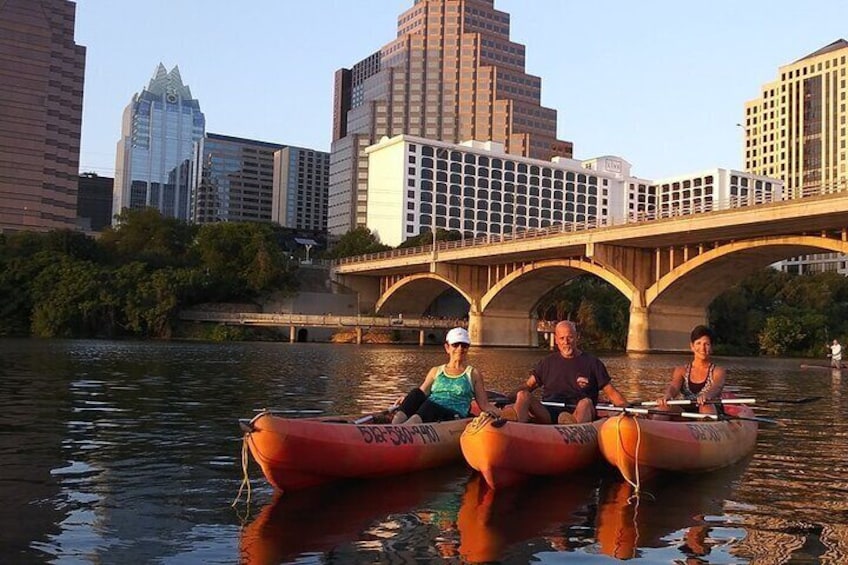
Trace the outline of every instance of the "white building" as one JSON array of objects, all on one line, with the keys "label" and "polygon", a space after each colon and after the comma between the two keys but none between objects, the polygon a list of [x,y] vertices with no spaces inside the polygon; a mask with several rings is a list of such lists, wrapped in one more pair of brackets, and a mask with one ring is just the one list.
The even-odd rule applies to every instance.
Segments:
[{"label": "white building", "polygon": [[456,230],[469,238],[572,223],[598,225],[621,223],[654,217],[687,214],[782,199],[783,184],[777,180],[742,172],[717,169],[696,174],[654,181],[630,177],[631,164],[619,157],[608,155],[582,161],[558,157],[544,161],[506,154],[500,143],[472,141],[456,144],[403,135],[383,139],[365,150],[368,158],[367,226],[380,237],[382,243],[395,246],[411,237],[437,229]]}]

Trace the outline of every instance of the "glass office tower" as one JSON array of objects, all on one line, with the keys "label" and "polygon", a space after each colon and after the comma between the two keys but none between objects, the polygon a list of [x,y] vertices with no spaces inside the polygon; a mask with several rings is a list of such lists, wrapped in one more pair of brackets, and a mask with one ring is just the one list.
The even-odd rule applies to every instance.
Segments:
[{"label": "glass office tower", "polygon": [[117,146],[116,169],[113,210],[116,215],[126,208],[134,209],[146,207],[157,208],[165,216],[188,220],[190,216],[190,189],[189,176],[182,167],[191,159],[194,143],[203,137],[205,130],[205,118],[196,99],[192,97],[189,87],[183,84],[178,68],[174,67],[170,72],[160,63],[147,88],[136,94],[124,112],[121,138]]}]

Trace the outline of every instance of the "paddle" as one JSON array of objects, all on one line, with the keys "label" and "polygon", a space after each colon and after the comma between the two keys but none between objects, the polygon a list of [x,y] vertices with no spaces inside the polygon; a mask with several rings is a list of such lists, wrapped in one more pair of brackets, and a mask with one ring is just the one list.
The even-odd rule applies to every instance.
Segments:
[{"label": "paddle", "polygon": [[487,396],[489,401],[497,407],[500,408],[509,404],[514,403],[515,399],[508,396],[502,393],[497,391],[487,390]]},{"label": "paddle", "polygon": [[[742,404],[753,404],[757,402],[755,398],[729,398],[725,399],[714,399],[706,400],[704,404],[719,404],[723,405]],[[686,399],[673,399],[667,401],[667,405],[696,405],[698,401]],[[639,403],[642,406],[659,406],[659,401],[643,401]]]},{"label": "paddle", "polygon": [[400,407],[400,405],[394,405],[394,406],[379,412],[368,414],[354,420],[352,423],[357,425],[366,423],[370,422],[379,416],[384,415],[388,415],[392,414],[397,411]]},{"label": "paddle", "polygon": [[668,416],[679,416],[692,419],[731,420],[736,420],[751,421],[765,424],[785,426],[785,424],[777,420],[754,416],[750,417],[734,416],[723,414],[706,414],[689,412],[675,413],[655,409],[631,407],[618,407],[611,405],[597,405],[596,410],[617,411],[625,413],[648,415],[646,414],[654,414]]},{"label": "paddle", "polygon": [[[777,403],[782,404],[804,404],[820,400],[824,397],[822,396],[811,396],[797,399],[771,399],[759,400],[752,398],[728,398],[707,400],[705,404],[720,404],[724,405],[741,404],[752,404],[756,403],[771,404]],[[667,401],[667,405],[682,405],[697,404],[696,401],[685,399],[676,399]],[[658,401],[637,401],[636,403],[642,406],[655,406],[659,405]]]}]

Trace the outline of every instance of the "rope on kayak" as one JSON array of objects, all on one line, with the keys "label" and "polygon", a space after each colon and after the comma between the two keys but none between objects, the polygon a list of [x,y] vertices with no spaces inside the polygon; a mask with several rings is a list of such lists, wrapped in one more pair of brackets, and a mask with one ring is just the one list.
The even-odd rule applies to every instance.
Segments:
[{"label": "rope on kayak", "polygon": [[[634,468],[635,482],[622,473],[626,482],[630,484],[634,489],[634,493],[628,500],[628,504],[634,496],[637,500],[641,490],[640,484],[639,459],[639,453],[641,441],[641,428],[637,418],[631,416],[636,426],[637,436],[634,457]],[[617,435],[618,439],[617,446],[617,462],[620,468],[622,459],[622,445],[620,427],[622,419],[627,416],[622,413],[617,423]]]},{"label": "rope on kayak", "polygon": [[231,507],[235,507],[240,499],[245,486],[247,490],[246,504],[249,505],[251,497],[251,486],[248,473],[248,466],[249,460],[248,451],[248,439],[249,433],[245,433],[243,437],[243,441],[241,453],[241,459],[243,475],[243,478],[236,498],[231,505]]}]

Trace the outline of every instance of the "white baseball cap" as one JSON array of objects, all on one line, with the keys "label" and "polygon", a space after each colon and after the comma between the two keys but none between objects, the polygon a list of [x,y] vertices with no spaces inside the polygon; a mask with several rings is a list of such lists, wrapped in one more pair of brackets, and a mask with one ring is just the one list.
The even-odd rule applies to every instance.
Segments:
[{"label": "white baseball cap", "polygon": [[452,329],[448,332],[446,337],[446,341],[449,345],[453,345],[457,343],[461,343],[470,344],[470,336],[467,330],[461,327],[457,327]]}]

